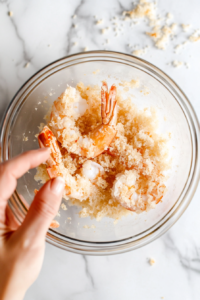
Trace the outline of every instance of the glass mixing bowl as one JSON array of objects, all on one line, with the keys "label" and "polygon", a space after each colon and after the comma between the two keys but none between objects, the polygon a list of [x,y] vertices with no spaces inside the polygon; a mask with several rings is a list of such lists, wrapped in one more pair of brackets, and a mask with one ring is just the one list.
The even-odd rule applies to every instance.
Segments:
[{"label": "glass mixing bowl", "polygon": [[[2,160],[4,161],[30,149],[35,149],[39,147],[35,136],[39,131],[38,127],[53,101],[62,93],[68,84],[74,86],[81,81],[85,84],[96,84],[101,85],[101,80],[106,80],[109,85],[123,80],[127,81],[138,79],[141,87],[134,89],[130,88],[126,95],[130,94],[134,103],[141,108],[153,106],[158,109],[160,121],[160,133],[171,132],[171,154],[173,158],[172,167],[167,185],[167,191],[162,201],[151,211],[124,217],[115,224],[112,219],[105,218],[98,222],[89,218],[79,218],[78,214],[79,208],[68,205],[67,201],[63,200],[68,209],[64,210],[60,209],[59,216],[55,216],[61,226],[57,229],[49,229],[46,240],[56,246],[69,251],[83,254],[98,255],[119,253],[138,248],[152,241],[168,230],[178,219],[186,209],[194,194],[199,180],[199,124],[195,113],[191,104],[185,95],[172,79],[152,64],[139,58],[121,53],[105,51],[93,51],[68,56],[50,64],[31,77],[21,88],[14,97],[6,113],[1,130],[2,154]],[[36,170],[31,170],[18,180],[17,188],[8,202],[17,219],[22,222],[27,212],[27,208],[20,194],[30,204],[34,196],[34,189],[39,187],[34,178]],[[91,228],[92,224],[96,228]]]}]

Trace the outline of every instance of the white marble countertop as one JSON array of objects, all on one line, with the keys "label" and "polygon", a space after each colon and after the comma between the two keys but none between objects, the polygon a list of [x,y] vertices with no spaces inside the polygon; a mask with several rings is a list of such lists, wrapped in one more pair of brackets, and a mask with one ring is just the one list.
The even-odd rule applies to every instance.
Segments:
[{"label": "white marble countertop", "polygon": [[[9,102],[20,87],[30,76],[50,62],[72,53],[83,51],[85,47],[89,50],[105,49],[119,51],[131,54],[134,49],[149,46],[148,50],[143,58],[158,66],[171,76],[185,92],[194,106],[196,113],[200,117],[199,85],[200,75],[200,42],[194,43],[189,42],[180,53],[174,53],[174,47],[178,44],[183,42],[192,34],[194,30],[200,28],[200,21],[199,17],[200,5],[200,0],[158,0],[158,8],[161,18],[169,12],[175,17],[169,22],[183,23],[192,25],[188,32],[184,33],[179,24],[174,40],[170,42],[165,51],[154,48],[152,40],[143,33],[149,29],[142,21],[137,24],[130,25],[130,21],[122,21],[122,11],[132,8],[132,0],[103,0],[99,1],[91,0],[75,0],[71,1],[61,0],[17,0],[13,1],[5,0],[0,0],[0,118],[1,118]],[[200,220],[199,216],[200,206],[200,189],[198,189],[191,204],[179,221],[163,236],[149,245],[135,251],[115,256],[95,257],[83,256],[66,252],[47,244],[43,267],[40,276],[27,293],[25,300],[41,299],[56,300],[85,300],[120,299],[154,300],[158,299],[175,300],[196,300],[200,299]],[[190,69],[184,63],[179,69],[170,65],[173,60],[189,63]],[[118,34],[113,30],[114,26],[111,20],[116,15],[118,25],[121,30],[117,30]],[[149,257],[156,261],[152,267],[148,262]],[[96,20],[104,19],[101,24],[96,25]],[[101,29],[109,27],[103,35]],[[9,11],[13,13],[12,17],[7,15]]]}]

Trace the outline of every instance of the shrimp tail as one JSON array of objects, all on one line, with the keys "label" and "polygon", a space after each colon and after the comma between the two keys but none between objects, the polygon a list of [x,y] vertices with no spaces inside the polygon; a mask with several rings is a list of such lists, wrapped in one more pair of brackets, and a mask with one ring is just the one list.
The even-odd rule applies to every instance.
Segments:
[{"label": "shrimp tail", "polygon": [[[116,86],[112,85],[109,92],[108,93],[108,88],[107,84],[104,80],[102,83],[101,94],[101,110],[102,124],[100,125],[96,128],[89,134],[89,138],[92,139],[93,145],[94,146],[93,153],[91,157],[95,157],[99,155],[107,149],[114,138],[116,134],[117,111],[116,98]],[[85,153],[85,149],[82,149],[81,155],[86,157]]]},{"label": "shrimp tail", "polygon": [[53,133],[49,128],[48,126],[45,126],[38,136],[38,141],[40,148],[49,147],[51,150],[50,156],[48,160],[46,162],[48,167],[52,167],[59,164],[61,160],[61,154],[59,146],[56,138]]},{"label": "shrimp tail", "polygon": [[[48,174],[51,179],[59,176],[63,176],[62,172],[60,170],[60,164],[62,160],[61,157],[61,152],[56,138],[53,133],[49,128],[48,126],[45,126],[38,136],[38,141],[40,148],[49,147],[51,151],[50,156],[46,162],[47,166],[46,169]],[[72,192],[71,191],[70,187],[66,185],[65,188],[65,194],[68,195]]]},{"label": "shrimp tail", "polygon": [[[107,125],[116,125],[116,117],[115,119],[116,111],[116,87],[113,83],[108,94],[108,87],[106,82],[104,81],[102,82],[101,95],[101,108],[102,124]],[[114,123],[113,121],[114,119]]]}]

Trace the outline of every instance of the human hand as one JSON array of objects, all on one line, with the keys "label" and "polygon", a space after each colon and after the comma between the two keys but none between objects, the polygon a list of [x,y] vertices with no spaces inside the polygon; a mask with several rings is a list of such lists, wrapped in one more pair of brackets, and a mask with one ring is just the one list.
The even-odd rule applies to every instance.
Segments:
[{"label": "human hand", "polygon": [[59,177],[48,181],[40,190],[35,197],[21,226],[13,215],[7,203],[8,198],[12,195],[16,187],[18,178],[19,178],[30,169],[37,166],[48,159],[50,152],[48,148],[41,148],[43,149],[29,151],[0,165],[0,300],[22,300],[26,291],[36,279],[40,271],[43,260],[45,245],[45,236],[52,220],[58,211],[61,200],[64,187],[64,183],[63,179]]}]

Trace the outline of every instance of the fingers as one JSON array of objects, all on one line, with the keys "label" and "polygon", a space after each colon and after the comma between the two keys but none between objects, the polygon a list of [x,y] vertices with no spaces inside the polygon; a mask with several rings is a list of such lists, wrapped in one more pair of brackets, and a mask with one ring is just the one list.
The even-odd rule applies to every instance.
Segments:
[{"label": "fingers", "polygon": [[27,215],[23,223],[16,233],[14,233],[18,235],[18,238],[27,239],[32,242],[33,240],[37,242],[41,242],[41,239],[44,240],[47,231],[49,227],[51,222],[56,214],[59,208],[61,201],[65,185],[64,179],[62,177],[58,177],[48,181],[40,190],[36,195],[31,205]]},{"label": "fingers", "polygon": [[5,203],[7,203],[7,199],[11,196],[15,189],[16,188],[17,180],[15,180],[19,178],[30,169],[36,167],[47,160],[50,154],[50,152],[49,148],[42,148],[44,149],[32,150],[24,153],[2,164],[0,164],[0,201],[5,201]]},{"label": "fingers", "polygon": [[103,122],[104,122],[104,118],[106,118],[106,106],[107,98],[108,88],[107,83],[103,81],[102,83],[101,92],[101,113]]}]

